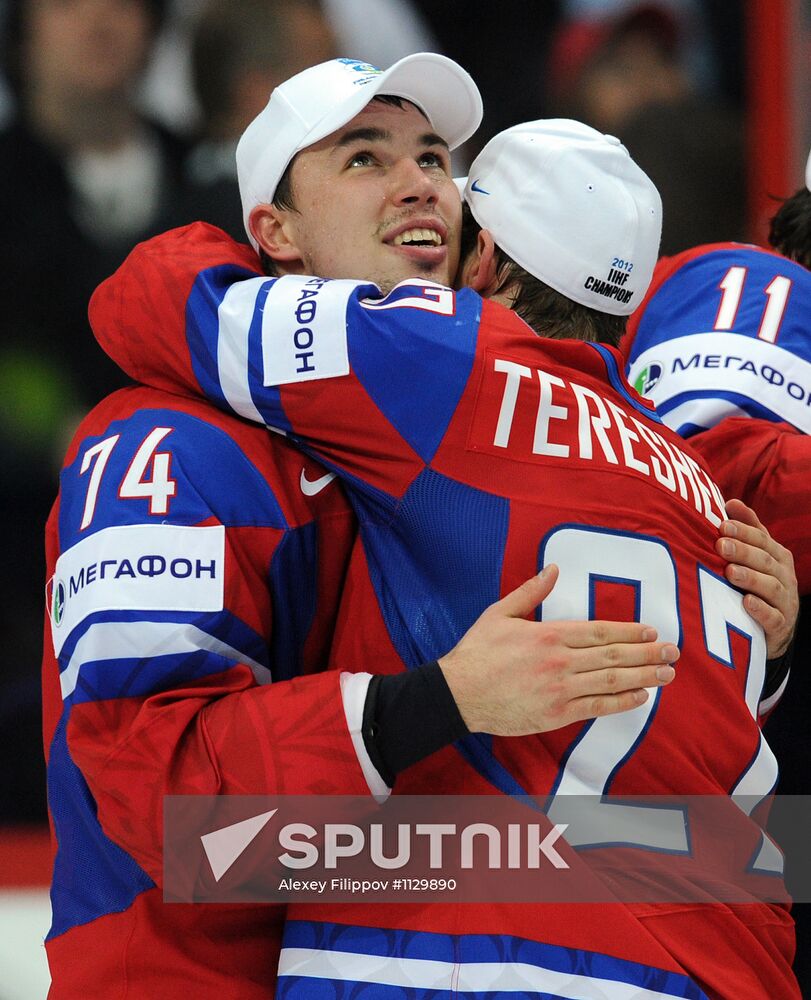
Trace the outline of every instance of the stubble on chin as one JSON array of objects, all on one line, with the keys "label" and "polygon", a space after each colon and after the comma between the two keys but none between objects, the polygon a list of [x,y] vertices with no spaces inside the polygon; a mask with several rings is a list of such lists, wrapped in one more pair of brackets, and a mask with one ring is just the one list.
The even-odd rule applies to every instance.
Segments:
[{"label": "stubble on chin", "polygon": [[397,276],[379,276],[379,281],[374,278],[368,279],[375,282],[381,290],[382,295],[386,296],[400,283],[412,278],[423,279],[434,283],[447,284],[444,273],[440,273],[441,269],[440,265],[420,264],[414,263],[412,267],[408,269],[408,273],[403,273]]}]

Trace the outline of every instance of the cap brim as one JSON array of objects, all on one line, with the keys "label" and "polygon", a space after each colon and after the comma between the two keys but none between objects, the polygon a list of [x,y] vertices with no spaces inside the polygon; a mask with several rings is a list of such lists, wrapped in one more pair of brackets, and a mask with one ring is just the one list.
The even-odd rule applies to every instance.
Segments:
[{"label": "cap brim", "polygon": [[805,173],[805,181],[807,189],[811,192],[811,152],[809,152],[809,156],[806,164]]},{"label": "cap brim", "polygon": [[470,75],[450,58],[434,53],[418,53],[404,57],[369,83],[359,88],[354,98],[344,102],[318,122],[302,140],[299,150],[310,146],[346,125],[378,94],[400,97],[416,105],[428,118],[433,129],[453,150],[469,138],[479,126],[483,113],[482,99],[477,87]]}]

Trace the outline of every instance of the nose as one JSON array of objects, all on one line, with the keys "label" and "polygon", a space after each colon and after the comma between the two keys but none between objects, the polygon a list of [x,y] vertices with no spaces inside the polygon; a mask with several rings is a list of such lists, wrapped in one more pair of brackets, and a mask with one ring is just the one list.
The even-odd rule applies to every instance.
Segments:
[{"label": "nose", "polygon": [[404,157],[397,161],[390,173],[390,196],[395,205],[435,205],[439,197],[439,190],[433,177],[412,158]]}]

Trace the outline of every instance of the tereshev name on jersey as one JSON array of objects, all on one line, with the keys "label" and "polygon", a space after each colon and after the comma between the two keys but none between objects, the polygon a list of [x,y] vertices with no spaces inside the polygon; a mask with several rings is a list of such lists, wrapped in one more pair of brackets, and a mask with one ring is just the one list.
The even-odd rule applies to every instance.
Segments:
[{"label": "tereshev name on jersey", "polygon": [[56,566],[49,597],[52,638],[57,656],[71,630],[89,614],[116,610],[217,611],[223,608],[225,541],[224,528],[220,526],[196,527],[168,525],[136,525],[107,527],[82,540],[61,555]]},{"label": "tereshev name on jersey", "polygon": [[[550,457],[566,460],[597,461],[623,467],[646,476],[683,500],[717,528],[725,518],[723,498],[717,486],[693,458],[659,432],[614,401],[585,386],[515,360],[489,354],[487,361],[489,373],[502,380],[500,406],[495,425],[488,421],[488,449],[504,449],[512,460],[545,462]],[[530,416],[525,410],[528,406],[535,410]],[[519,423],[524,432],[514,433]],[[531,426],[531,437],[525,430]]]}]

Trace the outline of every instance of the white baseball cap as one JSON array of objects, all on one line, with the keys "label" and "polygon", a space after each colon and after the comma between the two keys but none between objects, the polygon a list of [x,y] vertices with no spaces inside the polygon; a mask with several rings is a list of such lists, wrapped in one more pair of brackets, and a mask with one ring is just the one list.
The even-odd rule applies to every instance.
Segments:
[{"label": "white baseball cap", "polygon": [[805,181],[807,189],[811,192],[811,152],[809,152],[808,161],[807,159],[805,170]]},{"label": "white baseball cap", "polygon": [[662,202],[655,185],[634,161],[619,140],[571,119],[548,119],[521,124],[499,133],[484,147],[471,166],[463,194],[478,224],[491,232],[496,243],[524,269],[570,299],[605,313],[628,315],[638,306],[648,288],[658,256],[662,223]]},{"label": "white baseball cap", "polygon": [[425,114],[434,130],[454,149],[472,135],[479,126],[483,111],[479,90],[469,74],[451,59],[435,53],[419,53],[403,57],[384,72],[363,61],[345,58],[331,60],[302,71],[274,89],[266,106],[248,126],[239,141],[236,152],[237,170],[246,233],[256,249],[257,244],[249,227],[249,215],[256,205],[271,202],[280,179],[296,153],[314,144],[351,121],[377,95],[397,96],[412,102]]}]

